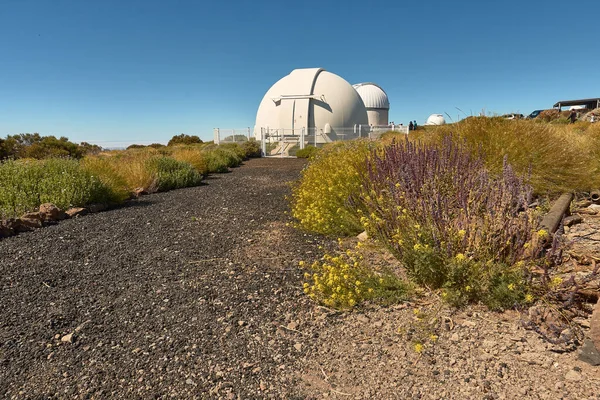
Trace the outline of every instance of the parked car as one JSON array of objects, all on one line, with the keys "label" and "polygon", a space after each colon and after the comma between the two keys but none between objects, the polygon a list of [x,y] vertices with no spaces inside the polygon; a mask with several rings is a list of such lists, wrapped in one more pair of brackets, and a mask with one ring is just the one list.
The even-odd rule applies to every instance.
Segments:
[{"label": "parked car", "polygon": [[526,119],[533,119],[537,117],[542,111],[545,111],[542,109],[538,110],[535,110],[526,117]]},{"label": "parked car", "polygon": [[523,114],[522,114],[510,113],[512,114],[508,114],[502,115],[502,118],[513,120],[514,119],[522,119],[524,118]]}]

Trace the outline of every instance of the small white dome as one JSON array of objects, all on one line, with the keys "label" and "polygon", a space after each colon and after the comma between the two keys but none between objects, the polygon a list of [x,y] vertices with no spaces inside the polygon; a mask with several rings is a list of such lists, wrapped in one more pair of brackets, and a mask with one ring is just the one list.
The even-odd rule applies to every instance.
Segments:
[{"label": "small white dome", "polygon": [[381,87],[374,83],[366,82],[368,83],[360,83],[353,85],[354,89],[357,91],[364,103],[366,108],[377,109],[389,109],[390,107],[389,101],[388,97],[386,93]]},{"label": "small white dome", "polygon": [[426,125],[442,125],[446,124],[446,122],[442,114],[433,114],[429,116],[425,124]]}]

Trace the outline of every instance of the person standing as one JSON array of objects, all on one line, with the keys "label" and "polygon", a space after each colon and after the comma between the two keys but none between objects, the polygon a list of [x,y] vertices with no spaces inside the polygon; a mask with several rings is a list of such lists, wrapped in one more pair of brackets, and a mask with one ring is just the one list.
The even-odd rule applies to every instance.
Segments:
[{"label": "person standing", "polygon": [[415,120],[414,119],[413,130],[416,130],[417,128],[417,121]]},{"label": "person standing", "polygon": [[571,111],[568,118],[570,121],[570,123],[574,123],[575,122],[577,117],[576,114],[575,110],[571,110]]},{"label": "person standing", "polygon": [[413,122],[411,120],[409,123],[409,131],[412,131],[414,128]]}]

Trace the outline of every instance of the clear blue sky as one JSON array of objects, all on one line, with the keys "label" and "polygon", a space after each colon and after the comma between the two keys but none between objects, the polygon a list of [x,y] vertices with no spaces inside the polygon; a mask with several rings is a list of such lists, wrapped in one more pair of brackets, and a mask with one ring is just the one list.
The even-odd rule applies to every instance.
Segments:
[{"label": "clear blue sky", "polygon": [[373,80],[386,90],[391,100],[390,120],[407,123],[415,119],[422,124],[430,113],[447,113],[456,119],[460,109],[467,114],[520,112],[526,115],[535,109],[551,107],[558,100],[600,96],[598,28],[600,19],[600,0],[584,0],[576,2],[531,0],[479,1],[308,1],[104,0],[100,1],[26,0],[0,0],[0,136],[28,132],[67,137],[74,141],[92,141],[106,147],[134,143],[164,142],[177,133],[196,134],[211,141],[213,127],[230,128],[253,126],[258,103],[271,85],[295,68],[322,67],[353,83]]}]

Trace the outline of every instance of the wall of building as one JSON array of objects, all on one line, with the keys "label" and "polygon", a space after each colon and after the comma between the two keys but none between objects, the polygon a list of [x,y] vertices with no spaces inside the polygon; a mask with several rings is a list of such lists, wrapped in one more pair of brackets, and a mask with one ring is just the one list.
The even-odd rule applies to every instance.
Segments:
[{"label": "wall of building", "polygon": [[389,110],[385,109],[367,109],[368,122],[370,126],[371,125],[375,126],[388,125],[389,123]]}]

